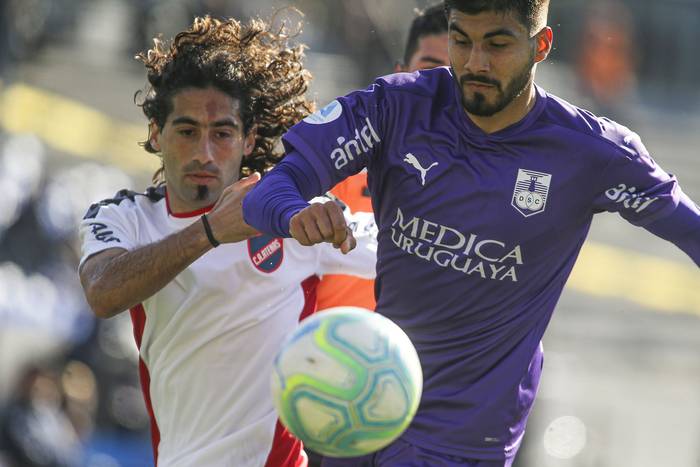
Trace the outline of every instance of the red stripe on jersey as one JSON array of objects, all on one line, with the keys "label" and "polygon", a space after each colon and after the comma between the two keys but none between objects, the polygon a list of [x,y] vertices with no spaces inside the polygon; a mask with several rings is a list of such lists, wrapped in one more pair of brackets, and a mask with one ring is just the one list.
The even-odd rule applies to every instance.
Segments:
[{"label": "red stripe on jersey", "polygon": [[317,311],[317,291],[320,280],[319,276],[313,275],[304,280],[301,284],[304,293],[305,303],[300,316],[299,321],[301,321]]},{"label": "red stripe on jersey", "polygon": [[[293,436],[278,420],[276,426],[272,447],[267,460],[265,467],[306,467],[308,464],[308,458],[303,450],[303,446],[302,442]],[[300,321],[316,312],[317,306],[316,302],[317,294],[317,287],[320,281],[319,277],[315,275],[307,278],[301,284],[304,295],[305,302],[299,318]]]},{"label": "red stripe on jersey", "polygon": [[303,450],[303,444],[288,431],[278,420],[276,426],[272,448],[268,456],[265,467],[307,467],[308,463],[308,458]]},{"label": "red stripe on jersey", "polygon": [[[151,424],[151,436],[155,465],[157,465],[158,453],[158,447],[160,439],[159,429],[154,415],[150,395],[150,376],[147,368],[143,360],[139,356],[139,373],[142,391]],[[132,321],[134,336],[137,346],[140,350],[146,319],[145,311],[141,303],[130,309],[130,313]]]}]

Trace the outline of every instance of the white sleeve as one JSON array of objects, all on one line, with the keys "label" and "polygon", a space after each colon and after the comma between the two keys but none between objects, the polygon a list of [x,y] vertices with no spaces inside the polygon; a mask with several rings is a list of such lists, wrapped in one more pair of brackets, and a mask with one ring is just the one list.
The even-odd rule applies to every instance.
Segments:
[{"label": "white sleeve", "polygon": [[101,251],[112,248],[119,248],[127,250],[135,249],[136,243],[136,226],[125,205],[129,204],[129,200],[124,200],[119,204],[109,204],[105,205],[101,203],[92,206],[79,226],[79,234],[81,245],[81,254],[80,267],[91,256]]},{"label": "white sleeve", "polygon": [[345,255],[328,243],[321,244],[320,265],[322,274],[341,274],[357,276],[372,280],[376,276],[377,228],[373,213],[365,212],[350,213],[348,209],[344,209],[346,220],[357,241],[357,247]]}]

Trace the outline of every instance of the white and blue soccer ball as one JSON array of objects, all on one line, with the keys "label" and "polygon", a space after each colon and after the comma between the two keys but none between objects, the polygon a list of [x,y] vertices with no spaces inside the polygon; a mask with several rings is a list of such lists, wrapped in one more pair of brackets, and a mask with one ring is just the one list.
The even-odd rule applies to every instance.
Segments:
[{"label": "white and blue soccer ball", "polygon": [[381,315],[356,307],[337,307],[314,315],[303,321],[298,329],[286,340],[275,360],[271,383],[274,402],[282,423],[310,449],[326,456],[339,457],[361,456],[383,448],[400,436],[410,423],[418,407],[422,391],[422,371],[416,350],[407,336],[396,324]]}]

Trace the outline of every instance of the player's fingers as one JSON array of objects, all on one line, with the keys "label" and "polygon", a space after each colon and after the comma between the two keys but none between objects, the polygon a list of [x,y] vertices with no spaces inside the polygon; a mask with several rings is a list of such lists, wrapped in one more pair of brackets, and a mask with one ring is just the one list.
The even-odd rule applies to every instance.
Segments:
[{"label": "player's fingers", "polygon": [[352,232],[349,228],[346,238],[340,245],[340,249],[343,254],[347,254],[355,248],[357,243]]},{"label": "player's fingers", "polygon": [[310,242],[313,244],[321,243],[325,241],[323,236],[318,226],[318,221],[316,217],[309,217],[302,225],[306,235]]},{"label": "player's fingers", "polygon": [[249,176],[239,180],[232,185],[233,191],[241,192],[245,194],[250,191],[261,178],[261,175],[257,172],[255,172]]},{"label": "player's fingers", "polygon": [[303,211],[296,214],[291,218],[290,223],[290,233],[293,238],[297,240],[300,244],[305,246],[309,246],[313,245],[307,235],[302,222],[303,216],[301,218]]},{"label": "player's fingers", "polygon": [[259,181],[261,177],[259,173],[256,172],[251,175],[237,181],[224,189],[216,204],[214,209],[220,204],[231,198],[241,198],[247,194],[255,185]]},{"label": "player's fingers", "polygon": [[325,205],[318,205],[318,209],[316,213],[316,224],[319,231],[322,237],[322,240],[328,242],[333,242],[335,236],[333,222],[329,214]]},{"label": "player's fingers", "polygon": [[348,230],[346,220],[343,214],[342,209],[337,203],[331,201],[324,204],[323,206],[330,221],[331,222],[333,234],[329,241],[335,245],[341,245],[347,236],[349,231]]}]

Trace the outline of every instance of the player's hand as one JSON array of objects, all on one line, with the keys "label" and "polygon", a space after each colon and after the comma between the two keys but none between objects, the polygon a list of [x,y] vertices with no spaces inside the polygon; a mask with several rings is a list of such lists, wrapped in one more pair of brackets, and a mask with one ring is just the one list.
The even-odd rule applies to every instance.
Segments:
[{"label": "player's hand", "polygon": [[248,177],[241,179],[224,189],[223,193],[207,217],[211,226],[214,237],[221,243],[232,243],[241,241],[255,236],[260,233],[245,222],[243,217],[242,206],[242,201],[245,196],[255,185],[261,178],[260,174],[256,172]]},{"label": "player's hand", "polygon": [[335,248],[339,248],[342,253],[346,254],[356,247],[356,241],[347,224],[341,207],[335,201],[329,201],[325,203],[314,203],[294,215],[290,221],[290,234],[303,245],[308,246],[323,242],[332,243]]}]

